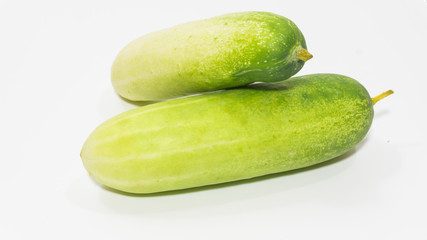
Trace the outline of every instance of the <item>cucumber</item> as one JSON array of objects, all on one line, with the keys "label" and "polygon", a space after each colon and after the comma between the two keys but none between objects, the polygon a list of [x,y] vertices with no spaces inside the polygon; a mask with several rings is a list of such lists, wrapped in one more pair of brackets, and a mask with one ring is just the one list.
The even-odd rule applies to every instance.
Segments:
[{"label": "cucumber", "polygon": [[306,50],[306,45],[304,37],[296,25],[287,18],[269,12],[244,12],[229,14],[184,24],[143,36],[133,41],[120,51],[111,68],[111,81],[118,94],[127,99],[137,101],[155,101],[179,97],[196,93],[246,85],[258,81],[265,81],[269,82],[285,80],[298,72],[303,66],[305,61],[312,57]]},{"label": "cucumber", "polygon": [[[355,80],[345,76],[333,74],[312,74],[274,83],[259,83],[244,87],[171,100],[142,107],[123,113],[105,122],[95,129],[83,146],[81,155],[85,168],[97,181],[112,188],[131,193],[150,193],[195,187],[244,179],[306,167],[337,157],[352,148],[364,138],[370,128],[373,117],[373,101],[363,86]],[[384,94],[373,99],[376,101],[388,94]]]}]

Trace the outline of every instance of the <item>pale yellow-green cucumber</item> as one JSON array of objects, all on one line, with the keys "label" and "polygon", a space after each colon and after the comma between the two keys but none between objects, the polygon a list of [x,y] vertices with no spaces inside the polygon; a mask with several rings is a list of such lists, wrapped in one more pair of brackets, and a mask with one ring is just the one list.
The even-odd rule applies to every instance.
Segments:
[{"label": "pale yellow-green cucumber", "polygon": [[297,73],[312,56],[306,49],[306,44],[303,35],[296,25],[287,18],[269,12],[243,12],[224,15],[212,18],[179,25],[143,36],[133,41],[120,51],[111,68],[111,81],[118,94],[127,99],[138,101],[151,101],[168,99],[202,92],[246,85],[258,81],[274,82],[284,80]]},{"label": "pale yellow-green cucumber", "polygon": [[84,166],[94,179],[112,188],[131,193],[150,193],[195,187],[244,179],[306,167],[337,157],[352,148],[364,138],[370,128],[373,117],[373,103],[393,92],[390,91],[372,99],[362,85],[352,78],[334,74],[314,74],[293,78],[282,82],[253,84],[249,86],[172,100],[141,107],[121,114],[105,122],[95,129],[84,144],[81,154]]}]

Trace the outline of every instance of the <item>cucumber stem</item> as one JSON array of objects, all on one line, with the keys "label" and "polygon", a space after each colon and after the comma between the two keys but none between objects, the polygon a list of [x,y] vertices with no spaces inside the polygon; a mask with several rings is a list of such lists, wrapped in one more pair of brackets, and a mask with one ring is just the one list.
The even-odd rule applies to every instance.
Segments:
[{"label": "cucumber stem", "polygon": [[382,93],[377,96],[372,98],[373,104],[374,105],[380,100],[394,93],[392,90],[388,90],[388,91]]},{"label": "cucumber stem", "polygon": [[305,49],[301,47],[299,47],[296,52],[296,58],[305,62],[307,61],[313,57],[313,55],[311,54]]}]

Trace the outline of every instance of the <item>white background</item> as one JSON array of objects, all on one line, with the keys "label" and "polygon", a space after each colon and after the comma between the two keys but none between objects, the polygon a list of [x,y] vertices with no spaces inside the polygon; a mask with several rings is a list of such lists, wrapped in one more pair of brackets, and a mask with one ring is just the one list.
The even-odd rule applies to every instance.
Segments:
[{"label": "white background", "polygon": [[[314,0],[308,1],[182,1],[123,1],[4,1],[0,2],[0,219],[0,239],[304,239],[427,239],[427,160],[426,153],[427,29],[427,2],[423,0],[351,1]],[[124,101],[116,95],[109,81],[110,67],[118,51],[130,41],[144,34],[177,24],[227,13],[248,10],[270,11],[291,18],[305,35],[309,50],[314,56],[297,75],[321,72],[339,73],[358,79],[373,96],[392,88],[396,93],[375,105],[375,119],[367,138],[345,156],[324,164],[304,170],[232,184],[149,196],[127,195],[105,189],[90,178],[82,165],[79,155],[83,142],[95,127],[110,117],[138,106]]]}]

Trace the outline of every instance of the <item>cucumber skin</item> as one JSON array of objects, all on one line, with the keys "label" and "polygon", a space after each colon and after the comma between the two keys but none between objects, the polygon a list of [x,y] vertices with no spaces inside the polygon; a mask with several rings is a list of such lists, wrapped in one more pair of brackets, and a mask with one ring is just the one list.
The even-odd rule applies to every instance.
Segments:
[{"label": "cucumber skin", "polygon": [[108,186],[122,191],[134,193],[150,193],[195,187],[244,179],[301,168],[319,163],[343,154],[362,140],[369,130],[373,117],[373,104],[368,92],[355,80],[341,75],[331,74],[314,74],[292,78],[284,82],[255,84],[242,88],[222,91],[162,102],[135,109],[121,114],[100,125],[89,137],[84,145],[81,155],[85,167],[96,180]]},{"label": "cucumber skin", "polygon": [[243,12],[229,14],[179,25],[143,36],[133,41],[120,51],[111,68],[111,81],[118,94],[127,99],[137,101],[152,101],[168,99],[202,92],[246,85],[258,81],[281,81],[289,78],[298,72],[304,65],[304,61],[298,60],[295,56],[296,49],[300,47],[306,48],[305,39],[296,25],[287,18],[269,12]]}]

